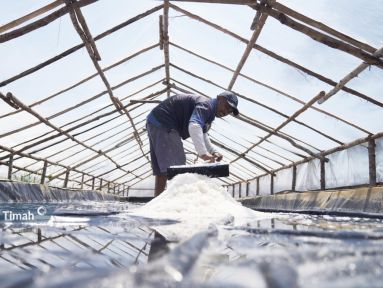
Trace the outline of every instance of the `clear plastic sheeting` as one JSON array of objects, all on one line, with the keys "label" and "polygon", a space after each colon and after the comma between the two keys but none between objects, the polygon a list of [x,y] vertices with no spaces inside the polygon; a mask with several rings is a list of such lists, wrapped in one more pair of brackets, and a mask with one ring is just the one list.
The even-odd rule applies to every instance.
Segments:
[{"label": "clear plastic sheeting", "polygon": [[[147,287],[277,287],[380,287],[383,274],[383,266],[381,262],[383,247],[383,220],[344,217],[316,216],[289,214],[274,214],[272,218],[259,220],[255,219],[245,227],[234,226],[230,223],[214,225],[204,231],[190,235],[185,241],[170,244],[162,235],[150,229],[147,225],[155,226],[156,222],[148,223],[145,219],[121,218],[110,216],[95,217],[86,224],[68,224],[64,227],[49,223],[38,226],[24,225],[2,225],[3,236],[0,261],[0,274],[3,288],[18,287]],[[61,217],[63,223],[73,221],[73,217]],[[169,228],[173,225],[168,221]]]},{"label": "clear plastic sheeting", "polygon": [[326,188],[330,188],[365,184],[369,184],[369,169],[368,150],[367,145],[358,145],[342,151],[332,154],[327,157],[330,161],[325,164]]},{"label": "clear plastic sheeting", "polygon": [[274,178],[274,193],[277,193],[281,191],[287,191],[291,190],[292,186],[292,177],[293,175],[292,168],[288,168],[290,169],[284,169],[277,172],[276,171],[276,175]]},{"label": "clear plastic sheeting", "polygon": [[76,190],[53,187],[50,187],[46,185],[34,184],[18,182],[0,181],[0,202],[25,202],[66,201],[84,201],[88,200],[93,201],[101,201],[120,200],[119,196],[108,193],[104,193],[100,191],[88,190]]},{"label": "clear plastic sheeting", "polygon": [[257,194],[257,179],[253,179],[255,180],[251,180],[249,183],[249,190],[248,192],[249,196],[256,196]]},{"label": "clear plastic sheeting", "polygon": [[316,159],[305,163],[301,164],[297,166],[296,186],[296,190],[299,191],[313,190],[320,189],[320,161]]},{"label": "clear plastic sheeting", "polygon": [[270,193],[271,183],[271,176],[269,175],[265,175],[267,176],[260,177],[259,182],[259,195],[268,195],[272,193]]},{"label": "clear plastic sheeting", "polygon": [[383,182],[383,139],[377,139],[376,141],[375,139],[376,147],[376,166],[377,182]]}]

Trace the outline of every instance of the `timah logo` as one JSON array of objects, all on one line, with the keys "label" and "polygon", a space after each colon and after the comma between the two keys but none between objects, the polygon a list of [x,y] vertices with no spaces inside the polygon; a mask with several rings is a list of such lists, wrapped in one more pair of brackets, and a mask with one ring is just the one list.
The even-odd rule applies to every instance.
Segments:
[{"label": "timah logo", "polygon": [[[3,211],[2,212],[4,215],[4,220],[7,221],[34,221],[36,216],[33,210],[33,212],[32,213],[29,209],[27,212],[22,213],[18,213],[9,210]],[[40,206],[36,209],[36,213],[41,216],[45,215],[47,211],[45,207],[44,206]]]}]

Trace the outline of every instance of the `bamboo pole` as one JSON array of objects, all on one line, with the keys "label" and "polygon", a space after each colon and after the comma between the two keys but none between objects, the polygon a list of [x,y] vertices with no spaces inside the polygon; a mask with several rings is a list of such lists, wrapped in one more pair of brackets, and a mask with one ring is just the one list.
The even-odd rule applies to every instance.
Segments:
[{"label": "bamboo pole", "polygon": [[[22,167],[16,166],[18,165],[13,165],[13,169],[17,169],[16,173],[18,171],[22,171],[27,172],[31,174],[42,175],[38,172],[40,171],[35,171],[28,169],[26,169]],[[7,162],[0,161],[0,165],[3,165],[8,166],[9,163]],[[59,180],[63,180],[65,179],[59,178]],[[13,174],[15,173],[14,171]]]},{"label": "bamboo pole", "polygon": [[[328,150],[320,152],[317,157],[313,157],[311,156],[299,161],[297,161],[292,164],[287,165],[277,169],[273,172],[277,172],[281,170],[290,168],[290,167],[309,162],[310,161],[321,156],[324,157],[334,153],[365,143],[371,140],[374,140],[383,137],[383,132],[382,132],[369,136],[357,139],[344,145],[338,146]],[[259,176],[261,176],[268,175],[266,174],[262,175]]]},{"label": "bamboo pole", "polygon": [[[92,79],[98,75],[98,73],[95,73],[91,75],[68,87],[49,96],[35,102],[29,105],[31,108],[37,105],[39,105],[62,94],[71,90],[83,84]],[[159,44],[154,44],[143,49],[118,61],[102,69],[104,73],[105,72],[130,60],[152,49],[156,48]],[[23,110],[17,110],[3,115],[0,115],[0,119],[9,116],[16,114],[22,111]],[[112,90],[115,89],[112,86]],[[105,91],[101,93],[106,93],[106,91]]]},{"label": "bamboo pole", "polygon": [[[114,164],[117,166],[119,165],[111,158],[102,151],[96,150],[90,147],[84,143],[78,140],[71,135],[67,132],[61,129],[50,122],[41,116],[36,112],[35,111],[24,104],[14,96],[10,93],[7,93],[8,97],[11,97],[12,99],[19,107],[35,117],[48,126],[59,132],[60,135],[65,135],[68,139],[69,137],[72,141],[76,142],[81,145],[96,153],[97,155],[101,155],[107,158]],[[25,150],[25,148],[21,148],[16,152],[21,152]]]},{"label": "bamboo pole", "polygon": [[[1,150],[9,152],[12,156],[12,154],[17,155],[28,158],[38,161],[43,162],[47,161],[47,164],[62,167],[66,169],[66,170],[70,169],[75,172],[79,173],[83,173],[81,170],[73,169],[72,168],[59,163],[42,158],[31,155],[27,153],[21,152],[19,152],[11,148],[4,146],[0,144],[0,148]],[[36,171],[29,170],[26,172],[30,172],[36,174],[40,174]],[[93,176],[89,174],[87,174],[89,173],[84,173],[85,174],[89,176]],[[21,170],[24,168],[18,168],[17,169]]]},{"label": "bamboo pole", "polygon": [[326,185],[325,176],[326,175],[325,162],[323,158],[321,159],[320,160],[320,184],[321,190],[325,190],[326,189]]},{"label": "bamboo pole", "polygon": [[[190,90],[195,91],[200,95],[201,95],[205,96],[209,98],[207,95],[191,87],[190,87],[183,83],[173,79],[171,80],[174,81],[180,84],[189,88]],[[272,144],[277,146],[282,149],[294,154],[300,157],[304,158],[304,156],[291,151],[283,147],[281,147],[273,143]],[[251,122],[245,119],[242,120],[246,123],[254,126],[255,125]],[[172,84],[172,87],[174,87],[178,90],[182,90],[181,91],[184,89],[179,89],[181,88],[174,85],[176,84]],[[283,157],[284,156],[278,155],[279,156],[291,162],[293,162],[293,161]],[[264,150],[266,150],[274,154],[273,152],[266,149],[262,147],[258,147]],[[258,153],[254,152],[255,153],[261,155],[262,157],[266,157]],[[271,159],[268,160],[275,161],[277,160]],[[221,135],[223,136],[226,138],[228,138],[224,136],[225,135]],[[186,93],[191,93],[187,91]],[[271,143],[271,142],[266,140],[266,141]],[[280,165],[283,165],[281,162]],[[268,131],[270,131],[269,129]],[[230,140],[232,140],[231,138]]]},{"label": "bamboo pole", "polygon": [[[334,81],[300,65],[271,51],[259,45],[255,44],[253,48],[279,61],[297,69],[304,73],[316,78],[332,86],[336,86],[337,82]],[[170,3],[170,7],[175,10],[195,20],[203,23],[236,39],[246,44],[248,43],[248,40],[230,31],[199,16],[180,8],[174,4]],[[346,92],[354,95],[370,102],[383,108],[383,104],[370,97],[359,92],[349,88],[345,86],[341,89]]]},{"label": "bamboo pole", "polygon": [[227,90],[229,90],[230,91],[233,87],[236,80],[253,48],[259,36],[268,16],[267,14],[262,13],[258,13],[258,11],[257,10],[257,15],[260,14],[259,17],[256,16],[256,20],[258,18],[258,20],[255,27],[255,31],[253,33],[251,38],[248,42],[247,46],[240,60],[229,84]]},{"label": "bamboo pole", "polygon": [[[67,56],[84,47],[86,45],[82,43],[71,48],[65,51],[60,54],[49,59],[29,69],[22,72],[21,73],[1,82],[0,83],[0,88],[19,79],[30,74],[39,70]],[[147,11],[129,19],[126,21],[110,29],[105,31],[94,38],[95,42],[96,41],[103,38],[141,19],[163,8],[163,5],[159,5]]]},{"label": "bamboo pole", "polygon": [[46,12],[55,8],[63,4],[63,0],[57,0],[28,14],[24,16],[10,22],[0,27],[0,33],[2,33],[6,31],[16,27],[42,14],[46,13]]},{"label": "bamboo pole", "polygon": [[272,9],[273,8],[266,7],[259,4],[254,4],[252,8],[267,14],[272,17],[279,21],[283,24],[308,36],[314,40],[332,48],[345,52],[351,55],[359,58],[367,63],[371,65],[375,65],[380,68],[383,68],[383,61],[379,59],[379,58],[349,44],[327,35],[322,33],[296,21],[284,14]]},{"label": "bamboo pole", "polygon": [[[295,162],[294,161],[283,156],[273,151],[260,146],[257,147],[269,153],[277,156],[291,163]],[[212,128],[211,128],[214,133],[216,133],[228,140],[231,141],[232,141],[243,148],[247,148],[245,145],[238,142],[224,135],[216,130]],[[284,166],[285,164],[272,158],[267,157],[262,154],[258,153],[255,152],[255,154],[259,155],[279,165]],[[256,136],[259,138],[262,138],[258,136]]]},{"label": "bamboo pole", "polygon": [[[261,143],[266,139],[270,137],[285,126],[295,118],[301,114],[306,110],[321,97],[323,97],[325,91],[321,91],[320,93],[308,102],[285,121],[277,127],[270,133],[264,137],[256,143],[249,147],[244,153],[245,154],[249,152],[252,149]],[[319,155],[319,156],[313,152],[303,147],[301,149],[303,150],[310,155],[314,157],[316,157],[320,159],[324,157]],[[232,161],[231,163],[236,161],[240,158],[238,156],[238,158]]]},{"label": "bamboo pole", "polygon": [[45,159],[43,169],[42,171],[40,184],[44,184],[45,182],[46,175],[48,163]]},{"label": "bamboo pole", "polygon": [[[303,105],[307,103],[282,91],[276,88],[255,79],[239,72],[239,76],[240,76],[254,83],[273,91],[283,96]],[[309,108],[318,112],[340,121],[346,124],[367,134],[372,134],[371,132],[359,126],[333,114],[319,108],[312,106]],[[171,45],[177,48],[190,54],[222,68],[231,72],[236,71],[222,64],[202,56],[172,42],[170,42],[170,46]],[[172,81],[176,81],[172,79]]]},{"label": "bamboo pole", "polygon": [[[264,131],[268,132],[272,131],[272,127],[265,127],[267,126],[262,123],[258,123],[255,119],[250,118],[252,117],[245,116],[242,112],[242,114],[236,117],[237,118],[250,125],[258,128]],[[290,139],[301,141],[291,136],[286,135],[282,133],[280,133],[285,141],[286,140],[291,143],[291,145],[295,147],[296,143]],[[277,146],[278,147],[295,155],[302,158],[305,158],[305,156],[275,144],[267,140],[265,140],[265,141]],[[186,86],[190,89],[194,91],[196,91],[201,95],[208,97],[208,96],[198,91],[197,90],[182,83],[173,79],[172,80],[182,85]],[[307,143],[303,142],[304,144],[309,146],[316,150],[321,151]]]},{"label": "bamboo pole", "polygon": [[[90,123],[98,120],[102,118],[110,115],[114,113],[116,111],[114,110],[112,111],[95,117],[85,122],[79,124],[66,130],[66,132],[70,132],[75,130],[76,129],[84,126]],[[29,145],[21,148],[25,150],[38,145],[38,144],[45,143],[49,140],[53,139],[61,135],[60,134],[59,132],[58,134],[51,136],[45,138],[39,141]],[[109,122],[116,118],[120,117],[122,115],[119,115],[116,117],[108,120],[101,123],[97,125],[90,129],[93,129]],[[159,93],[161,93],[162,94],[164,90],[162,90],[158,92],[150,95],[145,98],[155,97]],[[47,146],[46,148],[52,147],[52,146],[63,142],[59,141],[55,143]],[[88,128],[87,130],[83,131],[74,135],[78,135],[77,136],[89,130]],[[133,104],[128,104],[125,106],[129,106]],[[136,108],[134,108],[130,110],[134,110]],[[40,150],[38,150],[33,151],[36,152]],[[65,126],[65,125],[61,127],[59,128],[61,128]]]},{"label": "bamboo pole", "polygon": [[[101,135],[111,131],[113,128],[121,126],[125,124],[126,123],[122,123],[118,125],[93,136],[84,140],[84,142],[87,142]],[[57,151],[52,154],[48,155],[47,158],[53,157],[58,155],[68,150],[70,150],[79,144],[73,144],[73,145],[64,149]],[[106,140],[119,134],[120,133],[126,131],[125,127],[124,129],[115,134],[110,136],[106,138],[104,138],[97,142],[90,146],[94,147],[99,144]],[[60,162],[64,160],[67,160],[76,155],[86,150],[86,148],[85,148],[81,150],[73,153],[67,156],[63,159],[59,159],[58,162]],[[60,141],[56,142],[47,146],[31,152],[33,154],[45,149],[53,147],[56,144],[63,143]],[[32,163],[24,167],[26,168],[32,165],[36,163]],[[80,134],[75,134],[77,135],[81,134],[79,133]]]},{"label": "bamboo pole", "polygon": [[374,139],[370,139],[368,142],[368,146],[369,164],[369,182],[370,186],[372,186],[376,185],[377,180],[376,169],[376,152],[375,147],[376,149],[376,144]]},{"label": "bamboo pole", "polygon": [[[64,114],[80,107],[90,102],[95,100],[104,95],[108,92],[107,91],[103,91],[83,101],[49,116],[45,119],[49,120],[53,119]],[[126,80],[113,87],[112,86],[112,90],[119,88],[122,86],[134,81],[138,79],[154,72],[162,68],[164,66],[162,65],[155,67],[145,72],[133,77]],[[0,138],[9,136],[10,135],[17,133],[24,130],[35,126],[41,123],[41,121],[39,121],[21,127],[2,134],[1,133]],[[0,92],[0,98],[4,97]],[[94,115],[94,112],[90,113]],[[31,106],[27,106],[30,107],[31,109]],[[108,107],[110,106],[105,106]]]},{"label": "bamboo pole", "polygon": [[[164,56],[165,68],[165,80],[167,84],[167,85],[169,85],[170,73],[169,62],[170,64],[169,55],[169,37],[168,33],[169,19],[169,0],[164,0],[163,15],[163,28],[162,35]],[[170,90],[169,86],[168,86],[167,95],[167,97],[170,97]]]},{"label": "bamboo pole", "polygon": [[[182,68],[171,63],[169,65],[183,72],[196,78],[204,81],[219,88],[224,89],[223,87],[211,81],[199,76],[192,73]],[[288,141],[294,146],[304,151],[310,155],[311,151],[300,145],[296,143],[291,139],[289,138],[294,138],[290,136],[288,137],[282,135],[282,133],[276,133],[275,135],[280,137],[283,138]],[[246,116],[243,113],[235,117],[241,119],[245,121],[243,116]],[[259,128],[266,131],[270,131],[270,129],[268,129],[259,125],[258,128]],[[243,97],[243,96],[237,93],[236,93],[239,97]],[[246,101],[247,100],[251,98],[246,97]],[[263,126],[264,124],[260,122]],[[251,120],[255,121],[254,119]]]},{"label": "bamboo pole", "polygon": [[367,44],[355,39],[336,30],[320,22],[310,18],[294,10],[289,8],[278,2],[274,3],[269,3],[274,9],[281,13],[283,13],[300,21],[311,26],[321,30],[325,32],[330,35],[337,37],[337,38],[346,42],[356,47],[366,51],[373,54],[376,50],[375,48]]},{"label": "bamboo pole", "polygon": [[63,186],[65,188],[67,188],[69,179],[70,169],[68,169],[65,174],[65,178]]},{"label": "bamboo pole", "polygon": [[298,166],[294,165],[292,167],[292,191],[296,191],[296,181],[297,171],[297,167]]},{"label": "bamboo pole", "polygon": [[211,142],[215,145],[225,150],[230,152],[235,155],[236,155],[241,158],[255,166],[264,171],[268,174],[269,174],[273,173],[268,169],[256,162],[252,160],[247,157],[243,156],[238,152],[230,148],[225,146],[225,145],[218,142],[212,139],[211,138]]},{"label": "bamboo pole", "polygon": [[[331,97],[341,90],[347,83],[356,77],[370,65],[364,62],[361,64],[351,72],[345,76],[342,80],[340,80],[336,86],[328,92],[322,98],[318,100],[318,103],[321,104],[328,100]],[[383,55],[383,47],[382,47],[373,54],[374,56],[379,57]]]},{"label": "bamboo pole", "polygon": [[[261,103],[243,95],[236,93],[239,97],[265,108],[271,111],[288,119],[290,117],[275,109],[268,107],[268,106]],[[211,81],[199,76],[192,73],[188,71],[173,64],[169,64],[173,67],[187,74],[204,81],[221,89],[225,89],[223,87]],[[312,130],[317,133],[337,143],[338,144],[343,144],[342,142],[322,132],[321,132],[302,122],[298,121],[294,118],[293,121]],[[243,120],[243,117],[240,115],[235,118],[237,118]]]},{"label": "bamboo pole", "polygon": [[[64,15],[68,13],[68,7],[64,7],[34,22],[20,28],[7,33],[1,34],[0,37],[0,43],[3,43],[8,41],[26,34],[37,29],[49,24],[50,23]],[[78,5],[81,7],[86,6],[93,3],[97,1],[98,0],[79,0],[79,1]]]},{"label": "bamboo pole", "polygon": [[8,166],[8,177],[6,177],[10,180],[12,180],[12,176],[13,164],[13,159],[14,155],[12,153],[9,157]]}]

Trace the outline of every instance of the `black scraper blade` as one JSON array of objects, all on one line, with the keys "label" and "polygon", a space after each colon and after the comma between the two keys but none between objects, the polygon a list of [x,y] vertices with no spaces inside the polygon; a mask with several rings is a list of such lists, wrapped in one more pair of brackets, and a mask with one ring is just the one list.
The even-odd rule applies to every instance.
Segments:
[{"label": "black scraper blade", "polygon": [[229,164],[214,163],[210,163],[208,164],[200,164],[188,165],[172,166],[168,168],[167,169],[167,177],[170,181],[173,177],[179,174],[188,173],[195,173],[203,175],[205,175],[212,178],[229,176]]}]

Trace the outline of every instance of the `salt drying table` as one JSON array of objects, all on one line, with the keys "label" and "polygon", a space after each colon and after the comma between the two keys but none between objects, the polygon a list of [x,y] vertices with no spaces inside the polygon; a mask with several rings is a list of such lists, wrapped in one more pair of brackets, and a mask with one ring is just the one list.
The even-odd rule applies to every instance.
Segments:
[{"label": "salt drying table", "polygon": [[[33,221],[8,221],[2,212],[0,247],[0,271],[1,287],[311,287],[382,287],[383,271],[383,221],[379,219],[254,212],[215,190],[213,184],[206,183],[195,191],[199,179],[189,179],[195,186],[178,190],[170,185],[169,192],[145,205],[111,201],[98,202],[80,201],[73,203],[0,203],[1,210],[20,214],[43,208]],[[254,216],[241,223],[236,221],[246,213]],[[182,199],[185,205],[181,207],[174,207],[173,214],[168,210]],[[189,200],[195,203],[197,214],[193,212]],[[207,186],[211,188],[204,194],[202,190]],[[223,217],[222,210],[231,214]],[[211,196],[216,202],[209,201]]]}]

